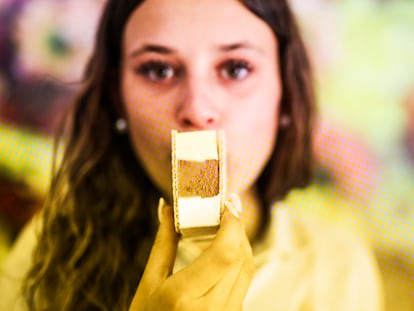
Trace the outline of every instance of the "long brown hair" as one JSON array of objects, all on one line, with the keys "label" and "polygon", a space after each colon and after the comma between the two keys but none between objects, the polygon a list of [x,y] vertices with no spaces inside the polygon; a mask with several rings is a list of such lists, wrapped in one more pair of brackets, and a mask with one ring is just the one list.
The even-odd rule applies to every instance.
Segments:
[{"label": "long brown hair", "polygon": [[[62,127],[57,146],[63,145],[63,151],[52,180],[50,192],[42,212],[43,226],[34,255],[32,267],[25,280],[24,293],[30,310],[127,310],[143,271],[156,229],[154,206],[158,193],[145,174],[135,157],[128,136],[117,133],[114,128],[115,121],[123,113],[119,90],[119,69],[121,58],[121,42],[124,27],[131,13],[143,0],[108,0],[98,31],[94,51],[86,70],[84,85],[80,91]],[[291,124],[278,132],[278,143],[269,162],[258,181],[258,191],[264,207],[265,215],[262,228],[267,224],[270,203],[284,197],[291,188],[305,186],[311,178],[311,138],[314,104],[313,89],[308,59],[294,19],[285,0],[243,0],[244,5],[271,27],[279,41],[279,52],[283,89],[281,113],[290,115]]]}]

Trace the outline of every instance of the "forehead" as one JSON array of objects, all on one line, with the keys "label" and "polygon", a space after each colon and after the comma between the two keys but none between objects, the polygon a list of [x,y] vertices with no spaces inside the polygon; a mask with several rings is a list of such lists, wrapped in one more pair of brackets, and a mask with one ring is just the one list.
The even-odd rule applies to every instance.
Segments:
[{"label": "forehead", "polygon": [[246,41],[259,44],[273,45],[276,40],[270,27],[263,21],[252,13],[239,0],[146,0],[133,11],[124,29],[124,41],[126,45],[157,40],[172,46],[187,43],[192,46],[211,44],[220,44],[232,41]]}]

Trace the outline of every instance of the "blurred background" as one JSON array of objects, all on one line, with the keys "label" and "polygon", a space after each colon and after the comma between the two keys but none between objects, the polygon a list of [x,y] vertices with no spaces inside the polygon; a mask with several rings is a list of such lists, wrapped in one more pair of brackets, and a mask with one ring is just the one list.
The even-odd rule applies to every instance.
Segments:
[{"label": "blurred background", "polygon": [[[312,186],[304,191],[293,191],[286,200],[289,205],[304,212],[318,214],[357,233],[371,244],[375,251],[384,277],[388,310],[414,310],[414,0],[291,0],[310,53],[315,75],[320,116],[314,138],[317,163],[317,175]],[[84,66],[92,47],[96,26],[105,0],[0,0],[0,264],[24,224],[42,204],[49,183],[53,145],[53,136],[61,115],[79,87]]]}]

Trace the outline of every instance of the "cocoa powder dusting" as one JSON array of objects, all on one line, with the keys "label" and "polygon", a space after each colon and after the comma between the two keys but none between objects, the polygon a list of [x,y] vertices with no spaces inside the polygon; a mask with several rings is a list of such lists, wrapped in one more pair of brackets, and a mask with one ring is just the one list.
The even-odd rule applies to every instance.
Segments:
[{"label": "cocoa powder dusting", "polygon": [[203,198],[215,196],[219,194],[219,160],[207,160],[203,162],[199,162],[182,160],[178,160],[178,194],[182,197],[199,196]]}]

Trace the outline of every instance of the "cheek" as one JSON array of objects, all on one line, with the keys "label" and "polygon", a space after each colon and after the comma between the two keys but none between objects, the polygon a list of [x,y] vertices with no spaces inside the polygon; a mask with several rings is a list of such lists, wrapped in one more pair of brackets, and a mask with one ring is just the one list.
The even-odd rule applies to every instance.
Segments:
[{"label": "cheek", "polygon": [[276,141],[278,123],[277,120],[280,96],[274,93],[271,93],[267,96],[255,97],[254,104],[248,105],[235,114],[231,127],[227,130],[228,134],[228,151],[229,191],[240,192],[246,190],[254,184],[259,176],[270,157],[274,148]]},{"label": "cheek", "polygon": [[170,179],[170,146],[171,112],[170,112],[167,98],[160,98],[148,91],[139,91],[143,89],[126,81],[122,87],[123,100],[125,107],[128,123],[130,140],[134,148],[135,154],[152,181],[165,192],[169,191]]},{"label": "cheek", "polygon": [[136,81],[132,75],[126,75],[122,85],[122,97],[125,107],[127,115],[132,126],[141,126],[139,125],[154,122],[161,116],[165,115],[165,110],[166,104],[162,105],[160,100],[156,96],[154,92],[146,88]]},{"label": "cheek", "polygon": [[171,104],[170,106],[171,99],[166,96],[161,96],[149,88],[136,81],[131,75],[127,75],[122,85],[122,95],[128,121],[131,137],[135,144],[141,149],[141,145],[147,145],[164,144],[169,138],[170,127],[172,120]]}]

